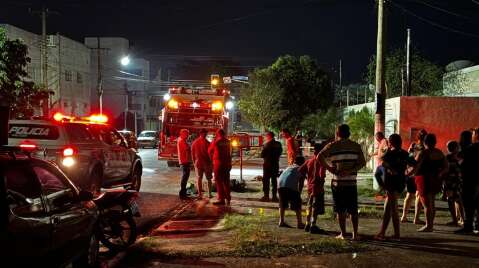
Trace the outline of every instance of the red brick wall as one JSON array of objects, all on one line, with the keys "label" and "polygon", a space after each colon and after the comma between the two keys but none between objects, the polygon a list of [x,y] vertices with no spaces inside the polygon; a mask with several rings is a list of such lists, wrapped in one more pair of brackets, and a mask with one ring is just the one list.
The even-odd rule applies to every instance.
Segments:
[{"label": "red brick wall", "polygon": [[430,133],[436,134],[437,140],[437,147],[446,152],[446,143],[450,140],[459,140],[460,133],[464,130],[474,127],[479,127],[479,98],[467,97],[401,97],[400,104],[400,119],[399,124],[400,134],[403,139],[403,148],[407,149],[412,141],[416,138],[411,136],[411,129],[415,128],[418,129],[424,128]]}]

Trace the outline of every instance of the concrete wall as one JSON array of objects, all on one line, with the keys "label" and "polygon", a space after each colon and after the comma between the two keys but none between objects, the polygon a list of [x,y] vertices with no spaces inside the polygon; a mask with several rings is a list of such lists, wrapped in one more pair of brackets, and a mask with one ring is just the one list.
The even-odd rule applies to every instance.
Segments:
[{"label": "concrete wall", "polygon": [[403,147],[408,148],[410,144],[415,138],[415,134],[419,129],[424,128],[430,133],[436,134],[437,140],[437,147],[446,152],[446,143],[450,140],[459,140],[460,133],[466,129],[479,126],[479,98],[469,97],[401,97],[400,106],[401,106],[399,132],[403,139]]}]

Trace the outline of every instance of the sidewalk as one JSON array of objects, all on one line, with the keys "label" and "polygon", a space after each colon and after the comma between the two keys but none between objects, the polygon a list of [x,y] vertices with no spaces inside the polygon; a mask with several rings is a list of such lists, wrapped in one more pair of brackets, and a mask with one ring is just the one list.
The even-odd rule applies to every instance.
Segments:
[{"label": "sidewalk", "polygon": [[[402,241],[375,241],[371,238],[377,233],[380,225],[382,212],[380,208],[374,208],[381,203],[365,199],[361,201],[359,231],[362,238],[361,242],[341,241],[333,238],[339,230],[330,206],[327,206],[326,214],[320,217],[319,225],[330,233],[326,235],[312,235],[301,230],[277,228],[278,217],[277,204],[256,201],[262,194],[259,187],[261,182],[249,181],[247,193],[233,193],[232,208],[216,207],[207,199],[189,201],[172,217],[166,222],[154,228],[128,251],[117,267],[290,267],[369,267],[373,266],[402,267],[408,266],[421,267],[479,267],[479,236],[457,236],[452,232],[457,228],[445,226],[449,219],[448,213],[444,211],[437,211],[435,231],[431,233],[419,233],[415,230],[420,227],[410,223],[401,224]],[[287,222],[294,226],[295,222],[293,213],[287,212]],[[389,226],[388,235],[393,231]],[[348,230],[352,229],[348,222]]]}]

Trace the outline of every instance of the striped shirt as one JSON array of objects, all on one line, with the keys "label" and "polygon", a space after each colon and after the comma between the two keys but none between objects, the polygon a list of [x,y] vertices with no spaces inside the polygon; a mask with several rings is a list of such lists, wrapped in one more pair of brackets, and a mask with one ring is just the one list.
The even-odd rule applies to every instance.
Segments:
[{"label": "striped shirt", "polygon": [[[335,168],[337,174],[334,174],[332,181],[332,186],[341,186],[356,185],[357,171],[365,166],[365,160],[363,152],[359,144],[348,139],[340,139],[330,143],[322,150],[318,156],[325,160],[329,166]],[[343,177],[338,174],[344,172],[349,174]]]}]

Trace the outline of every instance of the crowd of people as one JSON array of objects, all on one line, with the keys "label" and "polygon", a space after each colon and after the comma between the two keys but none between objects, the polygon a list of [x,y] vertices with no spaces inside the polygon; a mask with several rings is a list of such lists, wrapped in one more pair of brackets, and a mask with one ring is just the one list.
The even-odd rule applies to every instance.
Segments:
[{"label": "crowd of people", "polygon": [[[391,219],[394,231],[393,239],[400,239],[400,223],[408,222],[408,212],[415,199],[414,224],[423,225],[418,231],[431,233],[434,229],[436,195],[441,192],[448,205],[452,220],[446,225],[463,227],[455,233],[466,234],[473,233],[473,221],[479,206],[479,129],[462,131],[459,142],[450,140],[447,144],[447,155],[437,148],[436,135],[423,129],[418,132],[416,140],[407,151],[402,148],[402,137],[395,133],[386,138],[380,131],[375,136],[378,145],[373,155],[376,161],[375,179],[385,194],[384,211],[381,227],[374,239],[384,240],[386,232]],[[263,160],[263,196],[259,201],[279,203],[279,227],[292,227],[285,222],[285,210],[289,208],[295,212],[297,217],[297,227],[311,233],[326,233],[317,224],[318,215],[324,214],[325,195],[324,190],[326,170],[332,174],[331,185],[333,209],[337,216],[340,232],[337,238],[344,239],[346,232],[346,220],[349,214],[353,226],[352,239],[358,240],[358,205],[357,174],[366,164],[364,153],[360,145],[350,139],[349,125],[343,124],[337,127],[335,141],[314,144],[314,155],[307,160],[302,156],[297,142],[288,129],[280,131],[286,145],[288,166],[281,172],[279,163],[282,152],[282,144],[276,140],[273,132],[265,132],[265,141],[261,153]],[[198,195],[202,199],[202,178],[204,174],[208,183],[208,194],[211,199],[211,181],[213,172],[217,191],[216,205],[229,205],[231,198],[230,192],[231,146],[223,130],[218,130],[214,141],[210,144],[206,138],[206,131],[202,130],[190,148],[187,142],[188,130],[181,130],[178,142],[178,150],[179,160],[182,171],[180,198],[186,198],[186,183],[189,177],[190,165],[194,165],[197,177]],[[303,222],[301,211],[302,202],[301,197],[305,181],[308,195],[306,223]],[[403,204],[402,217],[399,217],[399,197],[406,188],[406,193]],[[420,220],[421,209],[424,209],[425,221]]]}]

